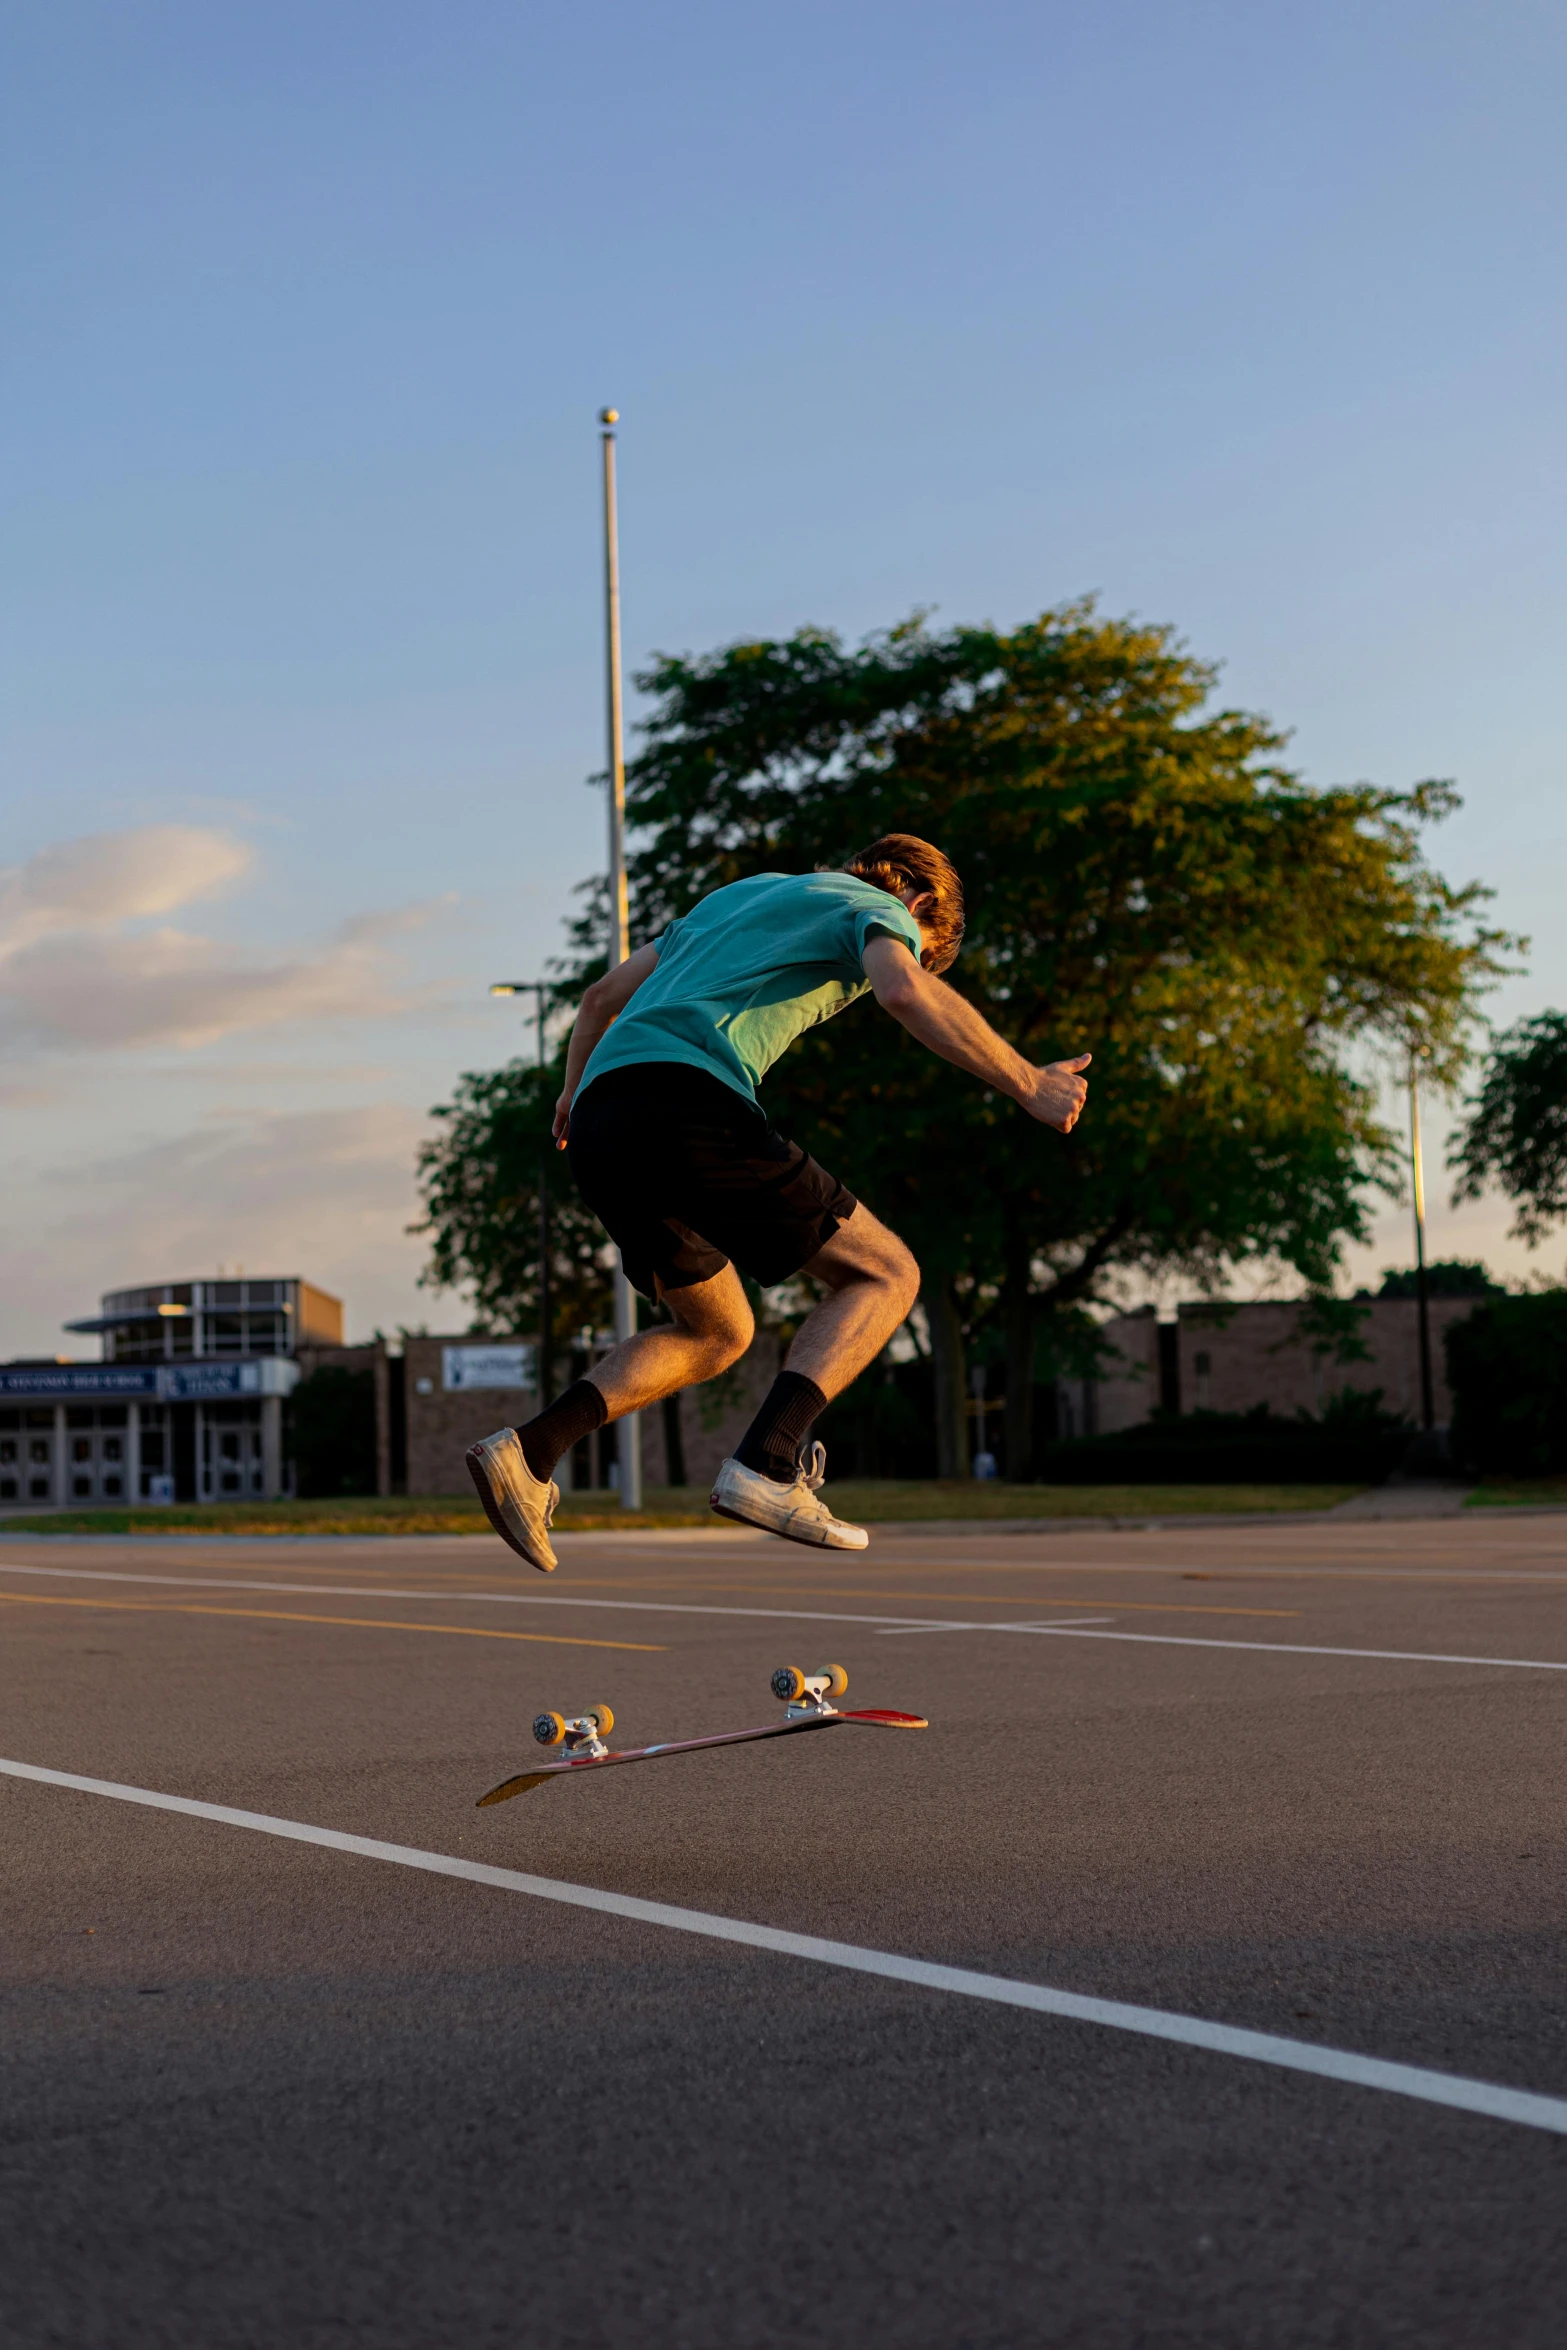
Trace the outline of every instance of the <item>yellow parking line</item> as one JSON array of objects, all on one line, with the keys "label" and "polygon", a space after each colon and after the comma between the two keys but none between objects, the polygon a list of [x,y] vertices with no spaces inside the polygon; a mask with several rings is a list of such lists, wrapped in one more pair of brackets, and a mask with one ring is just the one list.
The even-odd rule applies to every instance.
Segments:
[{"label": "yellow parking line", "polygon": [[229,1617],[395,1630],[408,1632],[655,1653],[666,1653],[664,1644],[646,1644],[526,1633],[470,1627],[406,1623],[391,1620],[346,1618],[312,1613],[231,1608],[188,1603],[136,1602],[113,1599],[60,1597],[2,1592],[0,1599],[11,1603]]}]

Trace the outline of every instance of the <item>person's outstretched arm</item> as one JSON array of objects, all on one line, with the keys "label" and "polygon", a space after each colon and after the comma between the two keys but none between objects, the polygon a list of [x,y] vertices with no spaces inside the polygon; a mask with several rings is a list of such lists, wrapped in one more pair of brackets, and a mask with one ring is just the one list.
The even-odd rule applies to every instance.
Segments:
[{"label": "person's outstretched arm", "polygon": [[652,943],[637,949],[626,961],[592,982],[585,992],[569,1039],[563,1088],[555,1109],[552,1131],[558,1148],[565,1149],[571,1104],[592,1051],[643,982],[658,965],[658,948]]},{"label": "person's outstretched arm", "polygon": [[1079,1072],[1090,1064],[1091,1054],[1043,1067],[1034,1066],[1001,1038],[969,1003],[937,977],[924,970],[903,942],[884,934],[869,940],[862,961],[879,1004],[933,1052],[1019,1102],[1032,1117],[1065,1133],[1070,1131],[1085,1105],[1088,1087]]}]

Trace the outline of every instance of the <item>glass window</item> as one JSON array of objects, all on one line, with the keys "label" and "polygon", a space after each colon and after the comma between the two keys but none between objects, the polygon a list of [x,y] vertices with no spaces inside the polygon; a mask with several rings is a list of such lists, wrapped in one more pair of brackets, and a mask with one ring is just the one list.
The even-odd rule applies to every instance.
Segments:
[{"label": "glass window", "polygon": [[123,1405],[99,1406],[97,1413],[97,1424],[103,1428],[125,1428],[128,1424],[128,1408]]},{"label": "glass window", "polygon": [[67,1408],[66,1419],[67,1427],[71,1429],[92,1428],[95,1423],[95,1415],[92,1407],[73,1406]]},{"label": "glass window", "polygon": [[103,1489],[106,1496],[113,1497],[119,1497],[123,1490],[121,1477],[116,1474],[110,1474],[104,1478]]},{"label": "glass window", "polygon": [[12,1408],[0,1409],[0,1430],[17,1430],[21,1424],[21,1415],[18,1409]]},{"label": "glass window", "polygon": [[47,1477],[40,1477],[35,1475],[29,1479],[29,1498],[47,1500],[50,1496],[50,1483]]},{"label": "glass window", "polygon": [[51,1445],[47,1438],[32,1438],[29,1444],[29,1458],[33,1463],[47,1464],[51,1456]]},{"label": "glass window", "polygon": [[13,1476],[0,1477],[0,1499],[11,1500],[18,1498],[18,1480]]},{"label": "glass window", "polygon": [[151,1428],[143,1431],[141,1442],[141,1454],[142,1466],[149,1471],[162,1472],[165,1466],[165,1434],[162,1428]]},{"label": "glass window", "polygon": [[116,1326],[108,1335],[108,1356],[115,1362],[140,1362],[161,1360],[165,1350],[162,1323],[149,1324],[124,1324]]},{"label": "glass window", "polygon": [[13,1437],[0,1438],[0,1463],[15,1463],[18,1457],[18,1441]]},{"label": "glass window", "polygon": [[73,1495],[77,1498],[86,1498],[92,1495],[92,1480],[90,1476],[77,1475],[73,1479]]},{"label": "glass window", "polygon": [[122,1439],[115,1435],[108,1435],[102,1441],[102,1457],[106,1462],[119,1462],[122,1457]]},{"label": "glass window", "polygon": [[25,1424],[30,1428],[54,1429],[54,1413],[51,1406],[28,1408],[25,1417]]},{"label": "glass window", "polygon": [[220,1281],[207,1285],[208,1301],[220,1307],[238,1307],[243,1301],[243,1284],[237,1281]]},{"label": "glass window", "polygon": [[78,1436],[72,1439],[72,1458],[77,1462],[90,1462],[93,1456],[92,1440],[90,1436]]},{"label": "glass window", "polygon": [[208,1350],[215,1355],[235,1355],[244,1352],[244,1325],[241,1317],[235,1313],[208,1318]]}]

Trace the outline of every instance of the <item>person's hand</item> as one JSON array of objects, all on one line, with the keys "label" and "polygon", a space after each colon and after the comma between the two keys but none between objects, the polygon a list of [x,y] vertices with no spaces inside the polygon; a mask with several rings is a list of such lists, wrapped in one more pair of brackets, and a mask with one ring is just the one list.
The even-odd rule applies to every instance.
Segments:
[{"label": "person's hand", "polygon": [[568,1132],[571,1103],[569,1095],[563,1092],[557,1101],[552,1124],[552,1133],[557,1150],[564,1151],[568,1146]]},{"label": "person's hand", "polygon": [[1088,1090],[1087,1081],[1078,1073],[1090,1065],[1092,1054],[1084,1054],[1079,1057],[1034,1069],[1032,1094],[1024,1097],[1022,1105],[1032,1117],[1065,1133],[1070,1132],[1085,1106]]}]

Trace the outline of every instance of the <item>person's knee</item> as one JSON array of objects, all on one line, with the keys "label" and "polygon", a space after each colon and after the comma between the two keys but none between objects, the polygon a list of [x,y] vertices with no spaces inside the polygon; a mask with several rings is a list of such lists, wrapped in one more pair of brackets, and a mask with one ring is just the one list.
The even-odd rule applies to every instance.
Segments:
[{"label": "person's knee", "polygon": [[743,1290],[736,1280],[730,1294],[718,1297],[677,1290],[667,1293],[666,1304],[698,1351],[700,1360],[699,1378],[717,1377],[744,1356],[754,1336],[754,1318]]},{"label": "person's knee", "polygon": [[724,1325],[710,1334],[707,1349],[710,1367],[705,1375],[714,1377],[729,1369],[745,1355],[754,1338],[754,1319],[748,1305],[743,1305],[740,1313],[727,1317]]},{"label": "person's knee", "polygon": [[895,1235],[889,1233],[887,1237],[891,1244],[885,1277],[888,1288],[896,1295],[902,1317],[907,1318],[918,1297],[921,1279],[919,1266],[911,1250]]}]

